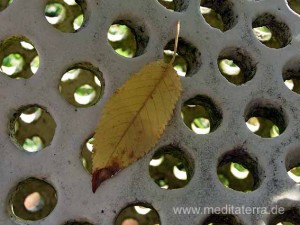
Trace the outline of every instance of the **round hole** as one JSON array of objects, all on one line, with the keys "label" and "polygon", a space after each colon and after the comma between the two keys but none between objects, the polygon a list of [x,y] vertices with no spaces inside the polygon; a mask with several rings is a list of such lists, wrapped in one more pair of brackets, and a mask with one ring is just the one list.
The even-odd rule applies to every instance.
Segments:
[{"label": "round hole", "polygon": [[149,37],[146,34],[144,25],[138,25],[128,20],[120,20],[113,23],[110,27],[107,34],[108,41],[111,46],[117,54],[129,58],[137,57],[143,54],[149,41]]},{"label": "round hole", "polygon": [[236,85],[240,85],[245,83],[252,79],[254,76],[256,72],[256,64],[245,50],[237,48],[229,48],[222,51],[218,59],[218,66],[221,73],[228,81]]},{"label": "round hole", "polygon": [[167,146],[158,150],[154,155],[149,165],[149,173],[151,177],[157,185],[163,189],[176,189],[184,187],[188,184],[192,177],[193,173],[193,165],[189,157],[182,151],[176,147],[172,146]]},{"label": "round hole", "polygon": [[[183,77],[188,76],[186,77],[192,76],[196,73],[197,73],[201,65],[201,54],[193,45],[186,41],[182,38],[179,38],[178,44],[178,48],[175,60],[173,64],[174,69],[176,70],[178,75]],[[170,41],[169,41],[167,45],[165,46],[164,51],[164,60],[167,64],[168,63],[170,62],[174,53],[174,47],[175,41],[174,39]]]},{"label": "round hole", "polygon": [[300,15],[300,2],[297,0],[287,0],[289,7],[296,13]]},{"label": "round hole", "polygon": [[226,0],[200,0],[201,4],[200,5],[200,11],[205,20],[211,27],[216,28],[222,31],[226,31],[232,28],[236,23],[235,19],[236,17],[234,14],[233,9],[233,5],[230,1]]},{"label": "round hole", "polygon": [[300,154],[299,149],[293,149],[295,150],[291,151],[287,154],[286,161],[286,168],[288,175],[295,183],[300,184]]},{"label": "round hole", "polygon": [[140,203],[136,203],[126,207],[119,213],[114,224],[115,225],[157,225],[161,224],[159,216],[156,210],[151,206],[147,204]]},{"label": "round hole", "polygon": [[36,50],[32,44],[27,38],[23,37],[12,37],[5,40],[0,43],[0,58],[1,64],[0,71],[2,72],[11,78],[15,78],[18,79],[22,78],[27,79],[29,78],[37,72],[39,67],[39,58],[38,54]]},{"label": "round hole", "polygon": [[92,174],[92,159],[93,145],[94,137],[91,137],[87,139],[82,148],[81,154],[80,157],[81,162],[83,166],[88,172],[88,173]]},{"label": "round hole", "polygon": [[64,32],[72,33],[77,31],[78,30],[82,27],[85,20],[84,11],[83,9],[87,7],[86,6],[85,1],[65,0],[55,0],[57,1],[48,0],[48,3],[46,4],[45,11],[45,16],[47,20],[52,26],[61,31]]},{"label": "round hole", "polygon": [[55,207],[57,203],[57,198],[56,191],[51,184],[47,183],[46,181],[35,178],[28,178],[17,185],[11,192],[9,196],[9,202],[8,209],[12,219],[18,222],[33,221],[37,221],[45,218],[52,212]]},{"label": "round hole", "polygon": [[56,124],[50,113],[43,108],[37,105],[31,105],[22,107],[15,113],[10,121],[10,135],[13,141],[17,146],[26,151],[31,153],[39,151],[50,145],[55,134]]},{"label": "round hole", "polygon": [[256,38],[263,44],[270,48],[274,48],[277,49],[282,48],[290,44],[291,40],[291,35],[290,30],[288,26],[282,22],[278,21],[273,15],[269,14],[263,14],[254,20],[252,24],[253,32]]},{"label": "round hole", "polygon": [[185,102],[181,110],[181,115],[184,122],[191,130],[197,134],[207,134],[212,132],[216,130],[220,124],[222,120],[222,115],[220,110],[218,109],[210,98],[205,96],[197,96]]},{"label": "round hole", "polygon": [[204,221],[203,225],[236,225],[241,225],[240,221],[236,217],[232,215],[218,214],[212,214]]},{"label": "round hole", "polygon": [[223,156],[219,164],[217,169],[217,173],[219,180],[225,187],[230,188],[236,191],[246,192],[250,192],[256,190],[260,182],[258,175],[258,167],[257,162],[250,157],[243,149],[236,149],[228,153]]},{"label": "round hole", "polygon": [[94,225],[88,222],[84,221],[83,221],[69,220],[71,221],[67,221],[67,222],[63,224],[66,225]]},{"label": "round hole", "polygon": [[297,58],[291,59],[287,62],[283,69],[283,74],[282,72],[284,82],[287,88],[294,92],[298,94],[300,94],[300,60],[298,56]]},{"label": "round hole", "polygon": [[189,2],[190,1],[182,0],[158,0],[159,3],[166,8],[172,11],[176,11],[178,12],[185,11],[187,9]]},{"label": "round hole", "polygon": [[300,210],[296,208],[292,208],[290,209],[285,211],[283,214],[277,215],[271,219],[268,225],[296,225],[300,224]]},{"label": "round hole", "polygon": [[97,69],[89,64],[79,64],[74,66],[65,73],[62,77],[59,86],[59,90],[61,94],[66,100],[68,102],[72,105],[79,108],[89,107],[95,105],[100,99],[103,93],[104,86],[104,82],[102,73]]},{"label": "round hole", "polygon": [[287,124],[286,125],[283,109],[277,105],[267,101],[261,100],[257,100],[250,103],[247,107],[245,113],[245,119],[246,125],[250,131],[261,137],[266,138],[273,138],[278,136],[283,133],[286,128]]}]

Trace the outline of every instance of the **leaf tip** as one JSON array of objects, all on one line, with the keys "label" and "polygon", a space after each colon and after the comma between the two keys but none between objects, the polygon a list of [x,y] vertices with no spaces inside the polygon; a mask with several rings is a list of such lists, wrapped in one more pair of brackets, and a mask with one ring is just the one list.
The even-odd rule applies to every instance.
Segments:
[{"label": "leaf tip", "polygon": [[97,169],[97,170],[93,172],[92,177],[92,189],[93,193],[95,193],[99,186],[106,180],[112,177],[117,173],[118,173],[120,169],[119,166],[112,166],[107,168]]}]

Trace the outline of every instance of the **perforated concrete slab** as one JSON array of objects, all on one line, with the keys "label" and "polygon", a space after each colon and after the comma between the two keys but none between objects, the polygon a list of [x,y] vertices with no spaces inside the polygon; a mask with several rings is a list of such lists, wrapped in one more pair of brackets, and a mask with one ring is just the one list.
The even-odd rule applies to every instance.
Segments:
[{"label": "perforated concrete slab", "polygon": [[[64,33],[52,27],[45,18],[44,11],[47,0],[16,0],[0,13],[0,40],[4,40],[12,36],[23,36],[29,39],[36,48],[40,57],[40,67],[37,73],[29,79],[12,79],[2,73],[0,80],[1,105],[0,110],[0,145],[1,153],[0,174],[0,224],[10,225],[14,223],[7,214],[7,199],[10,190],[27,177],[43,178],[57,190],[58,203],[52,213],[42,221],[36,223],[43,225],[60,225],[71,219],[85,219],[94,224],[112,225],[119,211],[127,205],[136,201],[149,203],[158,211],[162,225],[201,224],[208,215],[174,215],[173,206],[224,206],[228,204],[236,206],[245,205],[251,207],[279,205],[288,208],[293,207],[300,208],[300,187],[287,175],[286,164],[290,160],[299,161],[300,133],[299,127],[300,117],[300,96],[287,88],[283,81],[282,74],[283,68],[289,60],[299,57],[300,41],[300,17],[290,9],[285,0],[263,0],[259,1],[233,0],[234,22],[229,30],[222,32],[209,26],[200,13],[198,0],[186,0],[187,9],[180,12],[173,12],[166,9],[155,0],[112,0],[108,1],[86,0],[85,13],[87,20],[83,28],[75,33]],[[161,58],[165,45],[175,37],[175,24],[181,20],[181,37],[201,52],[201,63],[192,77],[182,78],[183,94],[172,119],[157,147],[142,159],[102,185],[94,195],[91,190],[91,178],[83,168],[79,159],[82,144],[94,132],[103,106],[114,90],[119,87],[135,72],[148,63]],[[46,108],[57,123],[54,139],[49,147],[35,154],[30,154],[20,150],[14,145],[9,137],[8,123],[14,112],[23,105],[37,104]],[[87,62],[102,71],[105,82],[104,95],[95,106],[84,109],[77,109],[65,101],[59,93],[58,85],[62,75],[69,67],[80,62]],[[194,166],[194,175],[186,187],[175,190],[162,190],[151,179],[148,172],[148,164],[157,148],[170,144],[177,145],[191,156]],[[257,162],[259,182],[257,189],[251,193],[238,192],[224,187],[218,179],[216,169],[223,154],[237,148],[243,149]],[[207,95],[221,111],[223,119],[219,127],[210,135],[195,135],[183,122],[180,114],[181,104],[197,95]],[[256,72],[253,78],[244,85],[236,86],[228,82],[219,71],[217,62],[220,52],[229,47],[245,49],[256,63]],[[130,21],[134,28],[140,27],[144,37],[141,41],[149,40],[143,52],[139,57],[128,59],[117,55],[107,41],[107,31],[111,24],[120,20]],[[281,112],[287,125],[285,131],[278,137],[270,139],[262,138],[250,132],[245,124],[245,115],[248,107],[251,102],[265,106],[271,106]],[[291,41],[285,48],[275,49],[266,47],[255,38],[252,31],[252,23],[256,18],[265,13],[269,13],[289,27]],[[242,224],[268,224],[270,217],[266,215],[237,215]]]}]

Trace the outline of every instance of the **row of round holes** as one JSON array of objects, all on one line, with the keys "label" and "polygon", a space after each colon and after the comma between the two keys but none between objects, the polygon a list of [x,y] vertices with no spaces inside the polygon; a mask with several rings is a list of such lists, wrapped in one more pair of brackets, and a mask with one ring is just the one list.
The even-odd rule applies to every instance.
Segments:
[{"label": "row of round holes", "polygon": [[[77,107],[86,107],[94,105],[98,102],[103,92],[104,84],[102,73],[92,65],[79,63],[72,67],[62,76],[59,88],[60,93],[64,96],[69,103]],[[39,58],[35,49],[28,39],[23,37],[24,38],[12,38],[5,40],[0,53],[0,58],[2,61],[1,71],[13,78],[28,78],[33,74],[37,72],[39,65]],[[239,85],[244,83],[252,79],[256,71],[256,64],[251,58],[247,52],[242,49],[236,48],[227,48],[221,52],[218,61],[219,70],[226,79],[232,83]],[[298,61],[294,59],[292,64],[290,59],[288,63],[284,68],[283,79],[287,87],[295,92],[300,92],[298,85],[299,76],[297,74],[298,67],[294,68]],[[178,69],[178,64],[173,66],[177,71],[178,75],[184,75],[189,68],[190,71],[195,68],[187,66],[184,57],[178,55],[177,63],[182,62],[185,64],[183,69]],[[165,60],[168,61],[172,53],[169,50],[165,50]],[[166,49],[170,49],[173,42],[171,41],[166,47]],[[191,47],[191,52],[195,53],[195,49]],[[25,66],[26,70],[22,68],[26,64],[31,66]],[[185,45],[183,40],[179,40]],[[187,53],[186,49],[183,50]]]},{"label": "row of round holes", "polygon": [[[155,152],[149,165],[149,174],[158,186],[164,189],[174,189],[181,188],[187,185],[193,176],[194,166],[192,158],[178,147],[170,145],[159,149]],[[218,178],[223,185],[237,191],[250,192],[256,189],[261,182],[258,174],[261,174],[260,168],[257,162],[242,149],[238,148],[226,153],[219,162],[217,170]],[[295,183],[300,184],[300,163],[299,159],[292,159],[297,154],[288,154],[286,162],[286,167],[288,175]],[[83,166],[91,175],[92,172],[92,165],[93,137],[91,137],[83,145],[80,158]]]},{"label": "row of round holes", "polygon": [[[15,38],[16,37],[3,40],[2,43],[0,58],[2,62],[1,71],[10,77],[19,79],[22,78],[29,78],[36,73],[39,67],[39,57],[37,52],[34,47],[27,38],[23,37]],[[253,78],[256,72],[256,64],[248,52],[240,48],[227,48],[222,50],[219,56],[218,63],[219,69],[222,75],[231,83],[238,85],[245,83]],[[178,42],[183,46],[179,48],[179,53],[176,58],[174,66],[175,69],[180,76],[187,76],[197,72],[197,68],[201,64],[200,59],[200,53],[192,46],[182,39]],[[297,86],[297,81],[298,79],[297,72],[290,69],[294,66],[289,61],[283,72],[283,78],[287,87],[295,92],[299,92]],[[61,80],[62,82],[77,79],[78,72],[72,70],[77,69],[75,64]],[[170,50],[173,46],[173,40],[166,45],[164,53],[165,61],[169,61],[173,52]],[[96,83],[101,86],[100,79],[103,79],[99,70],[94,77]],[[101,91],[99,87],[96,95],[100,95]],[[194,60],[191,54],[196,55],[197,60]],[[114,45],[116,51],[120,51],[118,47]],[[186,53],[184,55],[180,55],[181,51]],[[87,74],[89,69],[84,69]],[[92,89],[90,84],[88,89]],[[97,98],[92,105],[97,102]],[[127,52],[126,54],[132,54]],[[295,65],[298,62],[294,62]]]},{"label": "row of round holes", "polygon": [[[228,81],[238,85],[249,81],[255,75],[255,69],[250,57],[245,56],[248,62],[242,63],[238,58],[237,54],[235,54],[226,58],[220,59],[218,64],[221,72]],[[128,57],[132,57],[136,55],[137,47],[135,35],[131,28],[130,28],[125,25],[117,25],[115,24],[110,27],[108,34],[109,42],[119,54]],[[288,33],[288,27],[284,24],[276,20],[274,16],[266,14],[254,20],[253,24],[256,28],[253,30],[259,40],[267,45],[267,46],[272,47],[274,40],[280,38],[285,38],[277,32],[280,31],[281,34],[284,26],[287,31],[282,33]],[[3,70],[12,77],[22,71],[22,64],[24,64],[22,56],[18,53],[12,53],[4,58],[3,57],[3,62],[14,62],[19,64],[14,67],[16,70],[11,70],[12,68],[8,68],[2,63]],[[81,7],[73,0],[65,0],[61,2],[65,5],[55,6],[55,3],[46,6],[47,21],[51,22],[51,15],[54,16],[56,11],[61,11],[60,19],[65,18],[64,12],[63,8],[67,6],[72,7]],[[175,62],[174,67],[180,75],[186,75],[189,66],[186,61],[183,57],[178,56],[178,58]],[[26,62],[35,65],[35,68],[31,66],[32,74],[36,73],[39,62],[38,56],[36,56],[32,62]],[[120,48],[120,41],[123,42],[127,40],[132,43],[125,51]],[[93,92],[95,95],[94,91],[90,85],[86,85],[80,89],[89,92]],[[280,43],[285,45],[289,43],[288,39],[290,35],[285,35],[286,40],[279,40]],[[288,87],[294,86],[293,80],[288,80],[287,83]],[[165,58],[167,62],[170,50],[165,50]],[[208,12],[204,5],[202,8],[202,13]],[[272,36],[272,30],[279,35],[278,38],[276,36]],[[55,24],[59,25],[61,21],[58,18]],[[33,74],[25,76],[23,78],[28,78]],[[232,5],[228,3],[222,3],[225,5]],[[122,36],[121,40],[115,38]],[[241,54],[239,58],[243,58],[243,54]],[[203,1],[202,4],[209,4]],[[14,76],[18,78],[23,76]]]},{"label": "row of round holes", "polygon": [[[21,107],[14,115],[10,122],[10,135],[14,143],[19,147],[29,152],[36,152],[44,148],[50,144],[55,134],[56,124],[50,113],[45,110],[44,108],[37,105],[28,105],[30,106]],[[204,135],[214,132],[218,128],[222,121],[222,112],[218,109],[210,98],[206,96],[197,96],[183,103],[181,116],[185,125],[197,134]],[[285,116],[282,111],[276,104],[265,106],[258,100],[250,102],[247,107],[245,113],[245,121],[249,130],[259,136],[266,138],[273,138],[278,136],[283,133],[287,126]]]},{"label": "row of round holes", "polygon": [[[49,1],[45,8],[45,16],[48,22],[54,26],[54,27],[63,32],[74,32],[81,28],[84,22],[84,8],[86,8],[86,4],[85,1],[78,3],[74,0],[58,0],[54,3]],[[218,28],[223,31],[231,28],[234,24],[234,17],[232,9],[233,5],[230,1],[226,0],[221,1],[212,1],[202,0],[200,8],[201,13],[206,21],[213,27]],[[171,10],[182,11],[181,9],[186,8],[187,4],[182,2],[182,0],[167,1],[165,0],[159,0],[159,2],[167,8]],[[215,17],[220,20],[216,22],[212,23],[209,17]],[[8,1],[6,5],[7,6],[14,1]],[[176,10],[179,6],[181,8]],[[223,22],[226,21],[226,23]]]},{"label": "row of round holes", "polygon": [[[290,43],[290,36],[288,27],[284,23],[277,21],[273,15],[268,14],[264,14],[256,19],[253,23],[253,31],[255,35],[261,42],[270,47],[283,47]],[[132,29],[124,25],[119,24],[118,28],[114,25],[111,26],[109,30],[108,37],[110,44],[116,46],[121,40],[119,39],[125,39],[129,40],[135,39],[136,32],[137,28],[133,33]],[[117,52],[122,55],[128,57],[132,57],[136,56],[137,43],[133,43],[124,50],[117,48]],[[51,15],[54,16],[56,11],[60,11],[62,15],[64,11],[58,5],[55,9],[56,2],[48,6],[49,10],[47,18],[51,23]],[[69,5],[71,7],[79,7],[74,0],[61,0],[65,5]],[[208,11],[206,9],[202,9],[203,13]],[[232,5],[228,3],[222,3],[226,5]],[[65,16],[61,15],[59,16],[65,19]],[[111,33],[119,34],[117,35],[111,35]],[[282,35],[282,33],[286,33],[288,35]],[[210,1],[206,4],[210,5]],[[60,24],[58,19],[57,23]],[[228,13],[225,14],[228,15]],[[274,35],[271,34],[274,33]]]},{"label": "row of round holes", "polygon": [[[252,79],[256,70],[255,64],[248,55],[248,53],[240,49],[227,49],[222,52],[218,60],[218,64],[221,74],[230,82],[238,85],[242,84]],[[128,57],[133,57],[136,53],[137,47],[135,33],[132,29],[125,25],[115,24],[110,27],[108,34],[108,38],[110,43],[119,54]],[[39,63],[39,59],[33,46],[25,41],[23,43],[27,44],[27,50],[32,50],[34,49],[36,57],[30,62],[25,62],[33,64],[31,66],[32,74],[27,75],[22,73],[22,67],[24,63],[22,55],[18,53],[11,53],[3,57],[1,70],[11,77],[20,78],[28,78],[37,71]],[[187,55],[181,56],[178,54],[173,67],[177,70],[178,74],[183,76],[195,73],[198,65],[191,65],[191,61],[196,61],[194,60],[186,60],[186,58],[191,58]],[[261,23],[262,21],[266,21],[274,26],[276,24],[282,28],[282,24],[276,21],[272,15],[266,15],[261,18],[258,18],[255,23]],[[269,38],[262,36],[262,33],[267,33],[259,29],[253,30],[257,34],[256,36],[263,42],[270,40],[272,36],[264,34]],[[96,90],[96,94],[90,85],[85,84],[78,91],[82,90],[86,92],[91,92],[90,96],[98,95]],[[121,42],[128,40],[133,43],[127,49],[123,50],[119,47]],[[172,51],[167,48],[164,52],[165,60],[169,62]],[[296,79],[294,80],[290,79],[285,82],[290,89],[295,87]],[[8,66],[6,65],[10,63],[15,63],[18,65]],[[188,48],[194,50],[195,48],[190,45]],[[76,4],[68,1],[68,4],[72,5]],[[119,37],[122,36],[121,40],[115,37]],[[182,42],[182,46],[186,45]],[[196,53],[199,57],[200,53]],[[199,58],[197,61],[200,64]],[[97,102],[97,99],[93,100]],[[79,104],[74,103],[78,106]],[[194,52],[196,51],[189,51]]]},{"label": "row of round holes", "polygon": [[[288,27],[283,23],[276,20],[275,17],[269,14],[266,14],[259,17],[253,22],[254,32],[260,41],[264,44],[269,47],[276,48],[280,48],[286,46],[290,41],[291,36]],[[200,10],[205,20],[211,27],[216,28],[222,31],[226,31],[233,28],[236,23],[236,18],[238,17],[233,10],[234,6],[233,2],[229,0],[199,0],[200,4]],[[158,0],[163,6],[172,11],[183,11],[187,9],[189,1],[177,0]],[[300,5],[299,1],[295,0],[288,0],[288,4],[292,10],[298,14],[300,14],[299,5]],[[278,35],[272,35],[273,32]]]},{"label": "row of round holes", "polygon": [[[59,4],[59,12],[54,11],[54,12],[50,9],[53,4],[47,4],[45,11],[46,14],[50,14],[47,19],[51,24],[56,24],[63,21],[66,16],[66,11],[65,7],[68,8],[73,6],[80,7],[81,11],[80,16],[84,15],[83,14],[82,9],[84,5],[81,1],[79,4],[76,0],[60,0],[58,4]],[[198,0],[201,4],[201,13],[203,10],[205,14],[211,13],[218,14],[218,17],[224,17],[222,11],[232,11],[233,6],[232,1],[225,0],[217,2],[216,0],[206,1],[208,0]],[[188,5],[188,1],[178,0],[156,0],[166,8],[172,11],[178,11],[176,12],[184,11]],[[299,2],[296,0],[286,0],[289,6],[295,13],[300,14],[299,6]],[[9,4],[13,3],[13,0],[3,0],[2,7],[0,10],[4,10]],[[81,26],[83,22],[83,18],[76,17],[77,20],[79,20],[77,26]],[[53,21],[51,17],[60,17]],[[77,30],[75,24],[74,26],[74,30]],[[231,16],[234,13],[230,12]],[[228,10],[224,10],[225,7]]]},{"label": "row of round holes", "polygon": [[[11,211],[12,217],[16,216],[19,218],[29,220],[42,219],[39,217],[49,215],[57,203],[55,191],[48,183],[34,178],[30,178],[25,181],[21,182],[15,190],[22,190],[22,192],[11,192],[14,194],[10,198],[10,203],[14,207],[9,207],[14,210]],[[192,174],[191,167],[188,165],[191,164],[185,155],[178,152],[182,151],[172,146],[167,146],[157,151],[154,155],[152,160],[151,160],[149,169],[150,175],[160,187],[166,189],[171,189],[183,187],[190,181]],[[235,190],[240,191],[248,192],[247,188],[254,190],[259,182],[255,180],[256,176],[258,172],[253,169],[257,167],[254,161],[250,158],[246,152],[241,149],[237,149],[223,156],[223,160],[219,163],[218,174],[220,180],[224,186],[229,187]],[[168,178],[171,178],[169,171],[162,171],[158,167],[158,172],[153,172],[153,169],[160,166],[164,161],[168,161],[167,164],[173,163],[172,166],[174,167],[173,172],[178,181],[166,183],[162,180],[155,180],[159,176],[164,176]],[[236,177],[235,184],[232,186],[225,180],[223,172],[230,164],[231,175]],[[91,154],[92,149],[92,145],[88,142],[86,147],[88,148]],[[34,187],[40,186],[41,190],[39,189],[30,188],[35,183],[40,183]],[[48,191],[46,196],[45,194],[45,190],[42,188],[50,189],[51,195]],[[51,207],[43,208],[46,203],[51,205]],[[83,161],[83,165],[87,168],[87,161]],[[176,158],[176,164],[170,157]],[[292,153],[288,158],[294,158]],[[241,189],[236,189],[239,185]],[[166,166],[169,170],[170,165]],[[251,165],[248,163],[250,162],[254,163]],[[179,154],[181,158],[177,158]],[[23,201],[25,205],[21,205]],[[251,168],[248,170],[248,166]]]},{"label": "row of round holes", "polygon": [[[171,147],[167,147],[153,156],[153,159],[150,164],[149,171],[151,176],[160,187],[170,189],[179,188],[185,186],[191,178],[193,171],[191,162],[189,162],[189,157],[184,155],[177,148],[177,150],[172,147],[172,151],[167,151]],[[259,167],[256,162],[249,156],[241,151],[236,151],[233,155],[238,156],[237,158],[224,156],[224,160],[221,161],[218,168],[218,176],[220,181],[227,187],[240,191],[251,191],[258,187],[259,180],[256,180],[258,172],[254,169]],[[17,132],[21,130],[23,121],[24,120],[28,123],[35,122],[35,126],[40,128],[43,127],[38,124],[39,118],[43,117],[44,124],[48,126],[45,135],[49,135],[47,137],[43,137],[43,139],[48,140],[49,145],[53,137],[56,124],[48,112],[44,110],[42,111],[35,109],[39,106],[33,106],[36,108],[23,108],[27,111],[27,115],[22,109],[11,122],[11,128],[15,132],[11,134],[12,138]],[[167,183],[166,179],[162,179],[163,172],[159,170],[155,171],[156,167],[160,166],[164,161],[169,161],[167,164],[173,163],[172,167],[174,176],[183,182]],[[224,175],[229,168],[233,176],[235,170],[236,177],[241,180],[242,183],[248,183],[248,187],[247,185],[239,189],[235,187],[236,185],[230,186],[232,178],[227,179]],[[82,151],[81,159],[83,164],[86,168],[90,167],[92,146],[89,141],[86,146],[89,151]],[[35,152],[41,148],[41,145],[37,148],[33,148],[33,143],[28,142],[26,149],[28,151]],[[23,133],[27,135],[29,130],[35,133],[35,129],[25,129]],[[36,142],[37,137],[33,137],[31,142]],[[291,170],[289,174],[293,179],[296,177],[295,173],[293,178],[291,175]],[[225,159],[230,157],[230,161]],[[248,181],[243,180],[248,177]],[[288,168],[292,170],[296,168]],[[54,132],[49,132],[50,129]],[[297,177],[298,181],[299,183],[299,177]],[[160,173],[159,177],[156,176]]]},{"label": "row of round holes", "polygon": [[[17,222],[27,221],[27,222],[40,220],[48,216],[54,209],[57,203],[56,191],[50,183],[36,178],[28,178],[17,185],[11,192],[9,196],[9,202],[10,206],[8,207],[10,216]],[[144,224],[160,224],[158,213],[150,206],[145,207],[146,204],[136,204],[134,207],[132,206],[127,207],[121,211],[116,220],[115,225]],[[243,173],[236,168],[234,174],[241,180],[245,180],[245,170]],[[293,217],[288,221],[284,216],[281,222],[292,222],[297,224],[298,220]],[[159,159],[153,159],[156,161],[151,160],[150,165],[151,167],[155,163],[157,164]],[[83,222],[70,222],[65,224],[79,224],[86,225]],[[235,155],[237,160],[240,160],[240,155]],[[161,188],[169,189],[165,184]],[[279,225],[278,221],[274,224]],[[142,217],[146,215],[148,216],[146,218]],[[184,177],[180,174],[181,179]],[[253,183],[253,179],[249,181]],[[210,222],[218,222],[213,220]],[[150,211],[150,215],[147,215]],[[235,224],[234,222],[229,224]],[[236,150],[242,152],[241,150]],[[135,214],[133,211],[134,208]],[[299,215],[297,215],[299,219]],[[131,219],[131,221],[127,220]]]}]

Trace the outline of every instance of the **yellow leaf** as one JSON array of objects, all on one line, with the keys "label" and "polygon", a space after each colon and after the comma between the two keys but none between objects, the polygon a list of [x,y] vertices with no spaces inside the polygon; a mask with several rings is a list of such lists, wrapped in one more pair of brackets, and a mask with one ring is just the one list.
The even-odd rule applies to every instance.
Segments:
[{"label": "yellow leaf", "polygon": [[166,64],[161,60],[149,64],[143,67],[140,72],[135,74],[109,99],[104,108],[102,113],[102,117],[96,130],[95,136],[93,158],[93,191],[95,192],[99,185],[105,180],[111,177],[143,156],[153,148],[158,141],[173,113],[176,103],[180,97],[181,89],[181,84],[177,74],[171,64]]},{"label": "yellow leaf", "polygon": [[172,114],[181,92],[181,84],[176,72],[172,65],[176,56],[180,26],[180,22],[178,20],[174,54],[171,63],[167,64],[162,60],[153,62],[143,67],[139,72],[135,74],[119,89],[114,94],[108,101],[103,110],[101,119],[96,130],[94,143],[93,158],[93,170],[92,187],[94,193],[102,182],[110,178],[120,171],[133,163],[150,151],[156,144],[164,131],[167,124],[171,118]]}]

